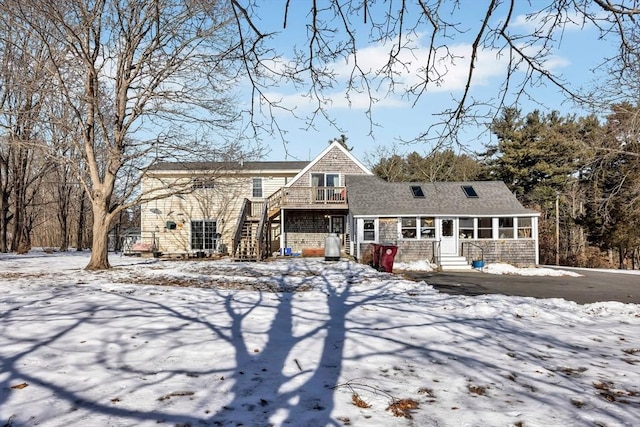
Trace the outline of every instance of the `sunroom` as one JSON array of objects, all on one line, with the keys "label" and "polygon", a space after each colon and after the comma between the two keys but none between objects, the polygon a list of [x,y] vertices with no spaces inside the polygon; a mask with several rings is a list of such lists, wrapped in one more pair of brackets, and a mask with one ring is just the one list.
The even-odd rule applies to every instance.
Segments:
[{"label": "sunroom", "polygon": [[351,226],[354,231],[352,253],[360,259],[372,243],[397,245],[396,261],[407,262],[424,260],[440,264],[456,258],[459,263],[461,257],[468,264],[477,259],[482,259],[487,262],[507,262],[517,265],[534,265],[538,263],[538,243],[537,239],[538,213],[524,208],[502,182],[423,183],[389,183],[374,177],[347,177],[347,187]]}]

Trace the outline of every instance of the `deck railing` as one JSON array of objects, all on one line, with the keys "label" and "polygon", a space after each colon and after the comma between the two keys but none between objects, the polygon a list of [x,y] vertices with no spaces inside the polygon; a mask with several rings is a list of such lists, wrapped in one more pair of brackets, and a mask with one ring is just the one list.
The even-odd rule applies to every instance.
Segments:
[{"label": "deck railing", "polygon": [[346,203],[346,187],[286,187],[278,190],[268,199],[268,208],[270,212],[274,209],[280,207],[292,206],[342,204]]}]

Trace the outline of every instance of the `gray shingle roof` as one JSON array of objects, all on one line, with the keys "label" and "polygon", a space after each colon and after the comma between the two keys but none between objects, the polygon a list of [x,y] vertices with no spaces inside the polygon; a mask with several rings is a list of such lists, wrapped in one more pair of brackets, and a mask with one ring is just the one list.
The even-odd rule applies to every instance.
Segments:
[{"label": "gray shingle roof", "polygon": [[[386,182],[375,176],[359,176],[351,175],[346,177],[347,194],[349,207],[352,213],[357,216],[445,215],[458,216],[484,216],[507,215],[538,215],[535,211],[524,208],[504,183],[499,181],[412,183],[407,182],[395,183]],[[462,189],[462,185],[471,185],[478,194],[478,198],[468,198]],[[422,187],[425,198],[414,198],[411,188],[414,184]]]},{"label": "gray shingle roof", "polygon": [[238,162],[160,162],[151,166],[148,170],[157,171],[217,171],[224,170],[241,171],[245,170],[249,171],[266,170],[280,171],[282,170],[298,172],[308,165],[309,161],[252,161],[240,163]]}]

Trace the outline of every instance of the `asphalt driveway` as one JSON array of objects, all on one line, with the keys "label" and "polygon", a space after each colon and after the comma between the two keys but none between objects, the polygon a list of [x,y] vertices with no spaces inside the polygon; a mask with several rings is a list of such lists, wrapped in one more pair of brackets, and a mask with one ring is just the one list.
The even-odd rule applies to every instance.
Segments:
[{"label": "asphalt driveway", "polygon": [[489,274],[476,271],[470,272],[419,272],[409,271],[401,273],[407,278],[417,281],[424,281],[441,292],[451,294],[474,296],[488,294],[499,294],[515,296],[523,296],[539,298],[561,298],[582,304],[606,301],[615,301],[640,304],[640,275],[636,274],[614,273],[579,269],[574,271],[584,276],[580,277],[564,276],[560,277],[540,276],[525,276]]}]

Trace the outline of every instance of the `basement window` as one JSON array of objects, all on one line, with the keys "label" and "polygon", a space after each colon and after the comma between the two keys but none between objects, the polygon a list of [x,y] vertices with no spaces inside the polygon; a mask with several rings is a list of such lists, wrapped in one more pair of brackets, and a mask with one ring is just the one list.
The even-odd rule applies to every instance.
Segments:
[{"label": "basement window", "polygon": [[470,185],[464,185],[461,187],[465,194],[467,198],[477,198],[479,197],[475,189]]},{"label": "basement window", "polygon": [[414,198],[425,198],[425,196],[421,186],[417,185],[412,185],[411,188],[412,193]]}]

